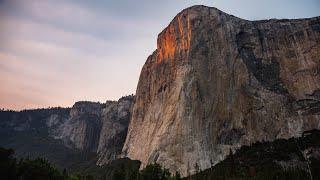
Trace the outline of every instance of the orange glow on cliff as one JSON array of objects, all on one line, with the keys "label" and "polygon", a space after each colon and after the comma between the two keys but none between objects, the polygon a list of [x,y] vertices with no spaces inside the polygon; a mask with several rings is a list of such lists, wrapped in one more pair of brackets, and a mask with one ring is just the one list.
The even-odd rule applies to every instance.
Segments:
[{"label": "orange glow on cliff", "polygon": [[178,21],[173,21],[176,23],[171,23],[166,30],[159,35],[158,40],[158,52],[159,52],[158,56],[157,63],[161,63],[163,61],[174,60],[176,52],[182,53],[186,53],[188,54],[190,46],[192,31],[191,33],[191,28],[190,21],[189,17],[183,17],[179,16],[177,20]]}]

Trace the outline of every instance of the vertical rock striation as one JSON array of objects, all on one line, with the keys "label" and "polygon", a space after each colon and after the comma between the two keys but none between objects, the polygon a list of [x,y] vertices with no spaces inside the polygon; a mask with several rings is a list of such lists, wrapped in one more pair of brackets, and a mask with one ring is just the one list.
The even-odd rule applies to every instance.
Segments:
[{"label": "vertical rock striation", "polygon": [[136,93],[136,100],[133,108],[132,117],[123,151],[129,158],[140,160],[143,166],[149,163],[157,162],[173,171],[180,171],[184,176],[194,172],[195,166],[205,169],[220,161],[228,154],[229,150],[258,141],[267,141],[279,138],[287,138],[300,135],[302,131],[320,127],[320,17],[306,19],[249,21],[238,18],[213,8],[202,6],[194,6],[183,11],[176,16],[166,29],[158,35],[157,49],[147,60],[142,69]]}]

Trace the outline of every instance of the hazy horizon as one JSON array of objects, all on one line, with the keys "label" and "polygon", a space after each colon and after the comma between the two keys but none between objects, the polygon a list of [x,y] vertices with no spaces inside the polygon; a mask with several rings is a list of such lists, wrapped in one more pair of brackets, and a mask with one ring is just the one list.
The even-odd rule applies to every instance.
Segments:
[{"label": "hazy horizon", "polygon": [[253,20],[276,18],[281,19],[306,18],[320,16],[320,1],[314,0],[307,1],[291,0],[259,2],[252,0],[237,1],[233,0],[215,1],[204,0],[190,1],[173,1],[168,0],[160,1],[140,0],[136,1],[122,0],[99,1],[71,0],[0,0],[0,22],[1,27],[0,40],[0,79],[1,83],[0,94],[0,108],[17,110],[60,106],[65,107],[70,107],[77,101],[98,101],[103,103],[107,100],[115,100],[126,95],[134,94],[138,81],[141,69],[147,58],[156,48],[157,36],[170,22],[174,16],[184,9],[193,5],[203,5],[215,7],[227,13],[244,19]]}]

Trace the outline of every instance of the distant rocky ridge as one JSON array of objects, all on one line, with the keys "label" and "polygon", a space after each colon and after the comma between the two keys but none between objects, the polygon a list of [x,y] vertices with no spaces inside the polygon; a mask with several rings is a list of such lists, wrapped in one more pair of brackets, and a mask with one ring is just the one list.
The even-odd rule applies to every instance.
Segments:
[{"label": "distant rocky ridge", "polygon": [[[54,158],[46,157],[46,153],[50,154],[48,149],[52,146],[60,146],[60,151],[70,151],[70,154],[88,154],[95,160],[97,165],[102,165],[117,158],[121,152],[122,147],[124,143],[131,114],[132,104],[133,106],[134,96],[126,96],[116,101],[108,101],[102,104],[100,103],[84,101],[76,102],[72,108],[56,108],[32,110],[27,110],[19,112],[11,111],[0,111],[0,136],[1,134],[0,146],[9,147],[14,148],[19,156],[23,157],[28,156],[43,156],[53,161],[60,161],[59,157],[54,155],[55,151],[51,153]],[[42,148],[36,148],[30,147],[31,144]],[[64,152],[55,152],[62,154]]]},{"label": "distant rocky ridge", "polygon": [[142,168],[147,164],[156,162],[168,168],[173,172],[178,171],[184,176],[194,173],[198,167],[203,170],[224,159],[230,150],[259,141],[270,141],[280,138],[287,138],[300,135],[304,130],[320,129],[320,17],[304,19],[248,21],[225,13],[215,8],[200,6],[193,6],[182,11],[173,20],[158,36],[157,47],[153,54],[149,56],[142,70],[136,92],[136,98],[126,141],[123,151],[129,158],[142,161]]}]

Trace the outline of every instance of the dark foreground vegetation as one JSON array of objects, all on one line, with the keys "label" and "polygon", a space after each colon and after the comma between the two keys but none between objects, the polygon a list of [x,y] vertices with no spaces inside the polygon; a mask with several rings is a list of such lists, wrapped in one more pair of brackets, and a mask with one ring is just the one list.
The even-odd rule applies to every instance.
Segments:
[{"label": "dark foreground vegetation", "polygon": [[171,180],[180,179],[180,174],[171,175],[167,169],[163,169],[160,165],[156,164],[149,165],[141,171],[139,171],[140,162],[127,159],[119,159],[110,163],[110,164],[100,167],[95,166],[79,172],[70,174],[68,172],[66,169],[60,170],[56,167],[43,158],[29,159],[21,159],[17,160],[14,156],[14,151],[11,149],[0,148],[0,179],[3,180],[94,180],[98,179],[105,180],[165,180],[169,179]]},{"label": "dark foreground vegetation", "polygon": [[291,138],[287,140],[281,139],[270,142],[256,143],[250,146],[244,146],[237,150],[235,154],[230,153],[230,155],[223,161],[212,167],[187,178],[188,179],[198,180],[217,179],[256,179],[260,180],[277,179],[297,180],[314,179],[320,179],[320,130],[311,130],[313,131],[304,132],[303,137],[297,138]]},{"label": "dark foreground vegetation", "polygon": [[[230,150],[230,155],[223,161],[208,169],[201,171],[200,168],[196,174],[182,179],[200,180],[221,179],[293,179],[320,179],[320,130],[312,130],[314,131],[305,132],[301,138],[291,138],[287,140],[282,139],[271,142],[256,143],[250,146],[245,146],[236,151],[234,154]],[[181,179],[178,173],[172,174],[166,169],[157,164],[148,165],[145,169],[139,171],[140,162],[124,158],[116,160],[107,165],[101,167],[93,166],[70,173],[65,169],[59,169],[46,160],[41,158],[31,159],[16,159],[14,156],[14,151],[11,149],[0,148],[0,179],[21,180],[43,180],[47,179],[54,180],[93,180],[97,179],[108,180],[172,180]]]}]

